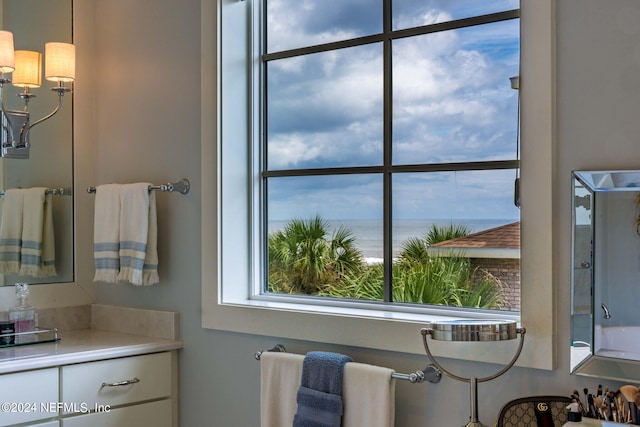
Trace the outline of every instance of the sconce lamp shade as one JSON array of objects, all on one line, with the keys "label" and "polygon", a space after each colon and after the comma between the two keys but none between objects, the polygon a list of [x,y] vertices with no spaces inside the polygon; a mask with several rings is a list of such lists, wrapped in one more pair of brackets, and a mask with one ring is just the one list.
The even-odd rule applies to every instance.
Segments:
[{"label": "sconce lamp shade", "polygon": [[75,78],[75,45],[67,43],[51,42],[45,44],[45,78],[50,81],[61,82],[72,82]]},{"label": "sconce lamp shade", "polygon": [[0,73],[8,73],[12,72],[15,68],[14,50],[14,46],[13,33],[6,31],[0,31]]},{"label": "sconce lamp shade", "polygon": [[15,50],[15,69],[12,75],[12,83],[14,86],[26,88],[35,88],[40,87],[41,83],[42,55],[41,52],[24,50]]}]

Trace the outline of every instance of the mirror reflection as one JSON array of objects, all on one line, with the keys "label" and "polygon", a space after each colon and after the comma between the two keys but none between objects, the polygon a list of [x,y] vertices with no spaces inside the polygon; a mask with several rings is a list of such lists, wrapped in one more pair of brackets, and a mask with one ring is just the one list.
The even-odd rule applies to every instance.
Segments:
[{"label": "mirror reflection", "polygon": [[616,379],[636,379],[640,377],[638,366],[640,362],[640,342],[636,339],[640,331],[640,321],[637,316],[636,305],[640,295],[640,284],[638,280],[640,272],[640,171],[581,171],[573,173],[572,264],[572,328],[571,369],[573,373]]},{"label": "mirror reflection", "polygon": [[[66,93],[59,111],[50,119],[32,128],[29,135],[31,145],[28,159],[10,158],[0,158],[0,220],[6,217],[16,217],[19,210],[13,202],[16,189],[45,188],[49,190],[43,210],[45,217],[42,221],[47,224],[47,206],[51,208],[50,224],[53,231],[53,239],[45,239],[46,231],[41,239],[53,244],[41,246],[41,252],[47,252],[47,258],[53,258],[55,273],[22,269],[15,273],[15,255],[21,251],[26,252],[22,244],[22,249],[3,245],[4,258],[0,265],[0,285],[12,285],[17,282],[38,283],[56,283],[73,281],[73,125],[72,120],[73,94]],[[39,51],[44,63],[45,43],[50,42],[72,43],[72,0],[0,0],[0,29],[13,33],[15,50]],[[58,95],[50,89],[56,84],[45,80],[43,63],[41,87],[28,89],[34,97],[29,100],[29,111],[32,123],[51,113],[58,103]],[[24,102],[18,95],[25,90],[7,83],[4,89],[3,100],[6,109],[17,111],[24,109]],[[10,221],[2,221],[6,233]],[[26,228],[23,223],[23,232],[27,234]],[[11,73],[4,76],[11,79]],[[8,204],[6,194],[10,195]]]}]

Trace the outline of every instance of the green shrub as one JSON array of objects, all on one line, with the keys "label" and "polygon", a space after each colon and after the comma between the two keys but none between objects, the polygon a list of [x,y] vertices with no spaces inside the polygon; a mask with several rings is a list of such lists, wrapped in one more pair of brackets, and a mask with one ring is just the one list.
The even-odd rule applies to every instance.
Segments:
[{"label": "green shrub", "polygon": [[424,243],[427,245],[431,245],[456,238],[465,236],[471,234],[471,228],[465,225],[455,225],[452,223],[446,226],[432,224],[424,239]]},{"label": "green shrub", "polygon": [[[382,264],[367,265],[363,262],[361,254],[355,245],[355,239],[349,229],[340,227],[332,236],[328,235],[328,224],[317,216],[310,220],[293,220],[281,231],[272,233],[269,237],[269,291],[279,293],[307,294],[318,296],[377,301],[383,300],[384,284],[384,268]],[[397,302],[481,308],[501,308],[505,302],[500,281],[489,273],[472,268],[468,259],[462,254],[451,253],[446,256],[431,256],[427,249],[430,244],[469,234],[468,226],[432,226],[424,238],[411,238],[406,241],[392,268],[393,286],[393,301]]]},{"label": "green shrub", "polygon": [[275,232],[270,235],[268,241],[269,277],[269,288],[271,292],[291,293],[316,294],[323,285],[340,281],[345,274],[351,271],[360,269],[362,265],[362,257],[360,252],[354,244],[355,239],[349,229],[342,227],[338,228],[331,237],[328,233],[329,224],[317,216],[309,220],[292,219],[282,231]]}]

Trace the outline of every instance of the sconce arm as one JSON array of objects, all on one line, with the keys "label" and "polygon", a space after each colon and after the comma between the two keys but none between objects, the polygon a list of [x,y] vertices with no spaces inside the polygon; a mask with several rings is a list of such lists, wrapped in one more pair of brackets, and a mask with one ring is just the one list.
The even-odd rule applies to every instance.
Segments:
[{"label": "sconce arm", "polygon": [[[58,103],[57,105],[52,112],[36,121],[31,124],[27,129],[25,133],[25,139],[28,140],[27,136],[30,130],[37,125],[41,123],[54,116],[60,109],[62,105],[62,101],[64,94],[64,92],[60,91],[58,91]],[[54,88],[51,90],[55,90],[59,88]]]},{"label": "sconce arm", "polygon": [[0,81],[0,122],[2,126],[3,130],[6,130],[10,141],[14,140],[13,130],[10,117],[7,113],[4,104],[4,96],[3,98],[4,90],[4,85],[12,80],[4,77],[4,73],[1,74]]}]

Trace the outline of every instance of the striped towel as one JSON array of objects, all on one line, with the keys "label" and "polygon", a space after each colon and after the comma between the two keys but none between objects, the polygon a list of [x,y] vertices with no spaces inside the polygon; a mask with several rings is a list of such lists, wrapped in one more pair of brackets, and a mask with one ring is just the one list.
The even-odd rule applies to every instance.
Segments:
[{"label": "striped towel", "polygon": [[149,190],[150,183],[122,184],[120,195],[121,210],[120,215],[120,272],[117,280],[126,281],[136,285],[149,285],[158,283],[157,264],[157,233],[155,199],[155,193]]},{"label": "striped towel", "polygon": [[157,219],[154,193],[149,191],[149,183],[137,183],[133,184],[110,184],[97,187],[94,223],[94,253],[96,268],[95,281],[102,281],[113,283],[124,281],[137,285],[151,285],[159,282],[157,270]]},{"label": "striped towel", "polygon": [[20,275],[36,277],[50,277],[56,275],[55,262],[55,246],[53,230],[52,207],[52,194],[46,195],[46,187],[36,187],[23,190],[23,216],[21,255]]},{"label": "striped towel", "polygon": [[52,195],[46,195],[46,187],[35,187],[27,189],[9,189],[5,191],[2,210],[2,218],[0,226],[0,273],[7,274],[16,274],[34,277],[50,277],[56,275],[55,260],[55,243],[53,227],[52,206]]},{"label": "striped towel", "polygon": [[5,274],[17,274],[20,268],[21,251],[22,243],[23,200],[23,194],[21,190],[17,189],[7,189],[4,194],[2,206],[2,215],[0,225],[0,273]]},{"label": "striped towel", "polygon": [[94,256],[96,272],[95,271],[94,281],[101,281],[111,283],[117,283],[120,266],[119,252],[120,242],[119,238],[120,218],[120,184],[107,184],[96,186],[94,222]]}]

